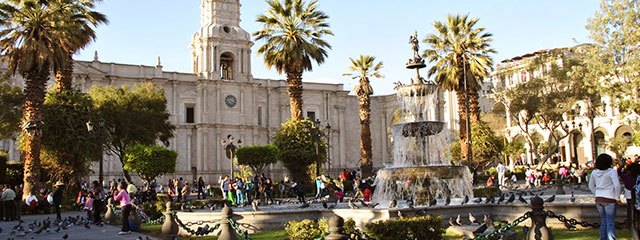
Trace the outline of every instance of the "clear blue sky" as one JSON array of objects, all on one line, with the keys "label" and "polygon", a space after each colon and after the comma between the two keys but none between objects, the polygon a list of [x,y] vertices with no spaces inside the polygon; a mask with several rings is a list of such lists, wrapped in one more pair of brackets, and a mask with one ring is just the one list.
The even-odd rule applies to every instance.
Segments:
[{"label": "clear blue sky", "polygon": [[[408,82],[413,73],[403,67],[411,54],[407,38],[417,30],[420,40],[433,31],[434,20],[443,20],[447,14],[467,13],[480,19],[479,24],[495,35],[493,45],[498,52],[494,57],[495,62],[541,49],[570,46],[589,41],[588,33],[584,26],[588,18],[592,16],[599,7],[599,0],[524,0],[520,1],[496,0],[468,1],[456,0],[403,0],[393,1],[371,0],[320,0],[320,9],[330,16],[331,31],[336,35],[327,39],[333,47],[326,62],[320,66],[315,66],[312,72],[304,72],[304,81],[342,83],[350,91],[354,81],[341,75],[347,70],[348,58],[364,54],[373,55],[384,62],[385,67],[382,71],[386,78],[371,81],[376,95],[393,93],[393,81]],[[109,16],[110,24],[97,29],[97,40],[79,53],[75,59],[92,60],[94,51],[99,51],[100,61],[148,65],[155,65],[157,56],[161,57],[165,71],[191,72],[192,68],[188,46],[194,33],[199,29],[201,0],[108,0],[99,3],[98,10]],[[250,34],[261,28],[254,20],[268,7],[263,0],[241,0],[241,26]],[[254,55],[261,42],[257,42],[253,48],[253,77],[283,79],[275,70],[266,70],[262,56]]]}]

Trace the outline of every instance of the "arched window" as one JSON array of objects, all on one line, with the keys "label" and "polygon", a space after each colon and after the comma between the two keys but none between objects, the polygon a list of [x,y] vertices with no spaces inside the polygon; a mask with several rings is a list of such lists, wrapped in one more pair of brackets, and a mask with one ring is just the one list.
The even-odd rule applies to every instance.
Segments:
[{"label": "arched window", "polygon": [[224,52],[220,57],[220,65],[221,79],[227,80],[231,80],[234,79],[233,73],[234,59],[232,54],[227,52]]}]

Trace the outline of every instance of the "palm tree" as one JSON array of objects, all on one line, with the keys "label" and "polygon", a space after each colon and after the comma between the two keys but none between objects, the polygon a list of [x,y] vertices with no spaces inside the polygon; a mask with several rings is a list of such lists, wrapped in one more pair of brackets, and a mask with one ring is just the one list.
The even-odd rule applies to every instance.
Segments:
[{"label": "palm tree", "polygon": [[25,154],[24,159],[24,175],[23,198],[29,195],[37,189],[40,176],[40,162],[42,109],[46,88],[46,84],[49,78],[51,68],[57,69],[63,66],[70,52],[74,52],[82,46],[81,42],[89,42],[83,39],[93,39],[76,33],[78,25],[68,23],[75,17],[64,14],[72,2],[67,0],[53,0],[49,1],[33,0],[6,0],[0,4],[0,58],[7,63],[9,72],[13,74],[18,73],[25,78],[22,126],[23,150]]},{"label": "palm tree", "polygon": [[321,65],[327,56],[327,49],[332,48],[322,37],[326,35],[333,35],[327,22],[328,16],[318,9],[317,0],[313,0],[306,4],[303,0],[267,0],[269,8],[263,15],[259,15],[256,21],[263,24],[263,29],[253,33],[257,40],[265,40],[264,45],[260,46],[257,52],[264,55],[264,61],[268,68],[274,67],[279,74],[283,72],[287,74],[288,92],[290,100],[291,120],[302,120],[302,95],[303,91],[302,80],[303,71],[312,71],[312,60]]},{"label": "palm tree", "polygon": [[56,91],[58,93],[71,89],[72,85],[73,61],[72,56],[79,50],[85,47],[90,42],[94,40],[96,36],[93,27],[94,27],[102,23],[108,24],[107,17],[103,14],[96,11],[91,11],[94,7],[94,2],[97,2],[101,0],[86,0],[82,1],[68,0],[60,0],[63,4],[60,13],[70,19],[63,24],[68,24],[67,31],[68,36],[66,40],[72,40],[67,48],[70,49],[69,53],[60,66],[55,69]]},{"label": "palm tree", "polygon": [[370,97],[373,93],[373,89],[370,84],[369,77],[382,78],[384,77],[379,73],[379,70],[384,67],[382,62],[375,63],[375,56],[361,55],[356,59],[350,58],[351,64],[349,67],[350,71],[342,75],[346,76],[350,76],[354,79],[358,79],[359,83],[355,86],[353,91],[356,93],[359,105],[359,114],[361,126],[360,143],[361,155],[360,164],[362,173],[364,178],[371,176],[373,174],[372,163],[372,150],[370,124]]},{"label": "palm tree", "polygon": [[497,52],[489,46],[492,41],[492,33],[485,32],[485,28],[476,26],[479,19],[471,18],[467,15],[456,15],[454,16],[447,16],[445,22],[437,21],[433,23],[437,33],[428,35],[424,41],[428,45],[423,55],[431,63],[436,63],[429,69],[428,76],[435,75],[435,79],[439,86],[446,90],[455,91],[458,99],[458,109],[460,122],[459,127],[460,132],[462,156],[466,157],[467,123],[465,109],[467,105],[464,96],[468,94],[471,119],[479,122],[478,92],[481,88],[483,78],[487,77],[493,69],[493,59],[488,55]]}]

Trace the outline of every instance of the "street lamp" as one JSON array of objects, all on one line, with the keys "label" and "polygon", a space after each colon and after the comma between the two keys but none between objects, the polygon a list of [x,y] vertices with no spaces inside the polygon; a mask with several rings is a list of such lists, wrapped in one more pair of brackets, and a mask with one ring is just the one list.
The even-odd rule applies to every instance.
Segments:
[{"label": "street lamp", "polygon": [[90,119],[86,124],[87,131],[90,133],[95,134],[98,139],[100,143],[99,170],[99,176],[98,183],[103,184],[104,173],[103,172],[103,145],[102,147],[103,141],[103,137],[104,132],[102,130],[104,126],[104,121],[100,120],[98,124],[99,129],[95,130],[93,124]]},{"label": "street lamp", "polygon": [[232,135],[228,135],[226,140],[224,139],[221,140],[221,144],[226,153],[226,157],[230,159],[230,164],[231,168],[230,173],[230,177],[233,178],[234,174],[234,166],[233,160],[235,156],[235,150],[239,147],[242,142],[239,138],[236,142]]},{"label": "street lamp", "polygon": [[327,140],[327,160],[327,168],[330,173],[331,169],[330,145],[330,144],[331,126],[328,121],[325,127],[325,128],[327,132],[326,136]]}]

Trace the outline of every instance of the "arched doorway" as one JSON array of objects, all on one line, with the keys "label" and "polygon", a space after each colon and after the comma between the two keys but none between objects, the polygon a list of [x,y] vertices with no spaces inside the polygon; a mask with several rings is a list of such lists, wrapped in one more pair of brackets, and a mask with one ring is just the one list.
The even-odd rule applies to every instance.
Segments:
[{"label": "arched doorway", "polygon": [[605,140],[606,135],[604,131],[600,129],[599,129],[595,131],[594,135],[594,139],[596,150],[596,156],[606,152],[607,144],[606,138]]},{"label": "arched doorway", "polygon": [[570,159],[572,164],[580,164],[584,162],[584,148],[583,143],[585,142],[584,140],[584,136],[581,132],[577,131],[574,131],[570,133],[571,153]]}]

